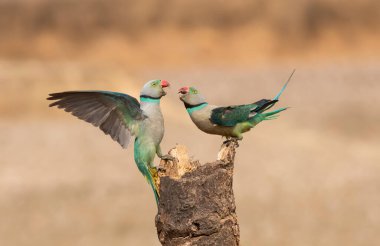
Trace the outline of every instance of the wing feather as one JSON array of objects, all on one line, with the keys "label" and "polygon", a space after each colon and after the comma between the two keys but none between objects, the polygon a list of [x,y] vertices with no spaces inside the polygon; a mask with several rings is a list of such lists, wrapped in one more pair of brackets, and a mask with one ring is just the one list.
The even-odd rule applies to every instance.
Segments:
[{"label": "wing feather", "polygon": [[140,105],[136,98],[121,93],[104,91],[70,91],[68,92],[54,93],[49,95],[48,100],[53,100],[55,101],[48,106],[52,107],[56,106],[59,108],[71,113],[78,118],[100,128],[106,135],[110,135],[112,139],[118,142],[123,148],[127,148],[131,137],[136,134],[137,124],[146,117],[140,108]]},{"label": "wing feather", "polygon": [[211,115],[210,119],[212,123],[221,126],[225,126],[232,127],[239,123],[247,121],[255,115],[260,112],[264,111],[271,105],[272,105],[278,101],[276,100],[263,99],[251,104],[242,105],[238,105],[225,107],[220,107],[213,109]]}]

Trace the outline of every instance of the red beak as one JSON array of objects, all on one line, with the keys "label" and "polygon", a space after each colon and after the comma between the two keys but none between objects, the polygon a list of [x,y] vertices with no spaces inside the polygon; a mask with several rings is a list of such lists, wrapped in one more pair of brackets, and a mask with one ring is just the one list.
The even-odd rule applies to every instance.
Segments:
[{"label": "red beak", "polygon": [[189,87],[183,87],[179,89],[178,93],[185,94],[187,94],[189,91]]},{"label": "red beak", "polygon": [[161,80],[161,84],[162,88],[165,88],[170,86],[169,82],[165,80]]}]

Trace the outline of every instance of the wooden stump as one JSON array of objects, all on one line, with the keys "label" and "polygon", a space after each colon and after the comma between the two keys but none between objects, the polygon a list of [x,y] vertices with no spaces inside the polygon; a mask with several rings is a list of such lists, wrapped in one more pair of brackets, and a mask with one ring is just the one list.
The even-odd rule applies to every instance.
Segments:
[{"label": "wooden stump", "polygon": [[201,164],[197,161],[193,161],[189,157],[185,146],[178,145],[168,153],[179,161],[161,161],[159,168],[160,186],[160,200],[158,208],[158,213],[156,217],[156,225],[159,239],[162,245],[173,246],[186,245],[229,245],[227,246],[239,245],[239,227],[235,210],[236,209],[232,185],[235,150],[238,146],[237,141],[226,141],[222,146],[216,161],[211,163]]}]

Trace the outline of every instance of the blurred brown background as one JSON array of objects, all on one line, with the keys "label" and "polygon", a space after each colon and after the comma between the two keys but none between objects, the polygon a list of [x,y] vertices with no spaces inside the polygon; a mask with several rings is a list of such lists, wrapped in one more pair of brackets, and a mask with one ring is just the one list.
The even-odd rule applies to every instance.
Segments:
[{"label": "blurred brown background", "polygon": [[163,144],[165,152],[178,142],[187,145],[196,158],[203,162],[215,160],[222,138],[203,134],[192,124],[176,94],[176,90],[182,85],[195,85],[213,103],[223,105],[253,102],[258,99],[272,97],[277,93],[293,69],[298,69],[281,100],[280,106],[292,106],[277,120],[263,123],[246,135],[238,151],[234,183],[238,215],[240,220],[242,245],[367,245],[380,245],[380,98],[380,2],[376,0],[351,0],[224,1],[220,0],[164,1],[154,0],[134,1],[111,0],[0,0],[0,245],[9,246],[40,245],[159,245],[154,226],[155,206],[153,194],[134,164],[132,147],[125,151],[99,130],[57,109],[49,109],[45,98],[49,92],[83,89],[115,90],[138,96],[139,88],[148,80],[157,78],[170,80],[172,88],[162,103],[167,129]]}]

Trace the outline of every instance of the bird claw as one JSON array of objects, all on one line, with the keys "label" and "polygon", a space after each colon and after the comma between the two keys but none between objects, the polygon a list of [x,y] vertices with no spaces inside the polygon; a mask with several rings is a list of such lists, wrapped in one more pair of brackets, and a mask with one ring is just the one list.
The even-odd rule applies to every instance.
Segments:
[{"label": "bird claw", "polygon": [[178,159],[170,155],[164,155],[160,157],[162,160],[169,161],[178,161]]},{"label": "bird claw", "polygon": [[157,168],[158,172],[165,173],[166,172],[166,168],[161,166],[160,166],[158,167]]},{"label": "bird claw", "polygon": [[241,138],[231,137],[226,137],[226,139],[223,143],[223,145],[228,145],[228,144],[233,142],[236,143],[237,146],[239,146],[238,140],[239,141],[243,139],[241,136]]}]

